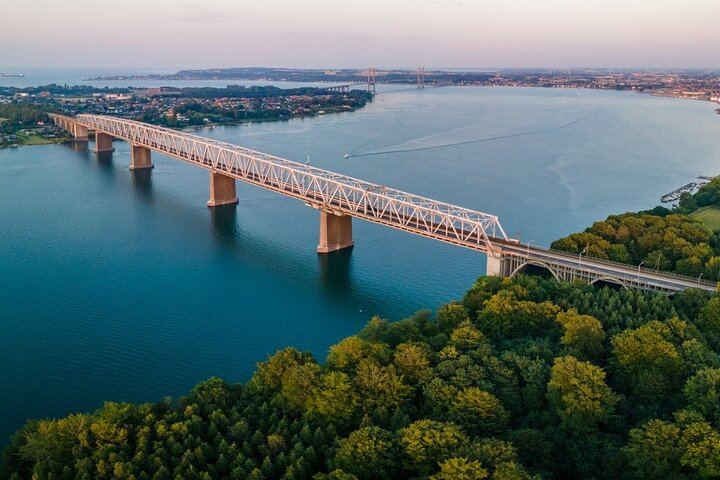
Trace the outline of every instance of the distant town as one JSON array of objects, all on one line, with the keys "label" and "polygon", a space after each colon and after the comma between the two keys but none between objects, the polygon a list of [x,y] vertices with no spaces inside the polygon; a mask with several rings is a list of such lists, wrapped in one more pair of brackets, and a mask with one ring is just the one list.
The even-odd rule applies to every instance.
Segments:
[{"label": "distant town", "polygon": [[229,68],[225,69],[184,70],[168,75],[139,75],[98,77],[87,80],[110,80],[121,81],[144,80],[166,81],[189,80],[216,80],[322,82],[345,83],[358,85],[367,83],[370,72],[377,84],[419,84],[423,86],[439,86],[454,85],[565,88],[585,88],[611,90],[625,90],[649,93],[656,95],[720,102],[720,71],[690,70],[685,71],[580,69],[561,70],[551,69],[529,69],[466,71],[428,70],[421,68],[416,70],[348,69],[326,70],[274,68]]},{"label": "distant town", "polygon": [[62,113],[67,115],[90,114],[114,115],[172,128],[199,127],[236,124],[252,121],[270,121],[351,111],[362,107],[372,100],[372,94],[363,90],[331,90],[311,87],[284,89],[272,86],[229,86],[225,88],[98,88],[83,86],[48,85],[28,88],[0,87],[0,145],[6,146],[61,142],[66,137],[47,124],[47,113]]},{"label": "distant town", "polygon": [[514,70],[492,71],[393,70],[359,69],[322,70],[270,68],[233,68],[206,70],[183,70],[171,75],[118,76],[89,78],[85,80],[128,82],[153,80],[157,81],[204,80],[328,83],[327,87],[307,87],[283,89],[273,86],[188,87],[184,88],[164,87],[150,88],[49,85],[33,87],[0,87],[0,147],[62,142],[65,136],[48,124],[47,113],[114,115],[172,128],[205,127],[255,121],[281,120],[357,110],[371,101],[376,84],[405,84],[425,88],[449,86],[481,86],[575,88],[630,91],[662,96],[709,101],[720,104],[720,72],[706,71],[623,71],[601,70]]}]

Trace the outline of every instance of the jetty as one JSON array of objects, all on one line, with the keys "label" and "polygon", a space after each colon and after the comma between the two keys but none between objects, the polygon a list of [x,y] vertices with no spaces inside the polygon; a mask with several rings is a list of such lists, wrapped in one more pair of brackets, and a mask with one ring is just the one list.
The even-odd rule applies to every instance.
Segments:
[{"label": "jetty", "polygon": [[703,186],[711,182],[716,177],[702,176],[698,176],[695,181],[682,186],[664,195],[660,198],[661,202],[666,203],[677,201],[683,193],[687,193],[692,194],[696,192]]}]

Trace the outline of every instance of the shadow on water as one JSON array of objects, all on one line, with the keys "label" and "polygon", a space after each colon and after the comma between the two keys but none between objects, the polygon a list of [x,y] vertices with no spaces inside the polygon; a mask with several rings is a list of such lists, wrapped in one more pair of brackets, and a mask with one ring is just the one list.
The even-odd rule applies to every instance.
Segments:
[{"label": "shadow on water", "polygon": [[[329,254],[317,255],[319,278],[314,276],[311,269],[307,268],[307,252],[291,252],[257,239],[251,234],[243,234],[239,224],[236,204],[209,208],[212,233],[218,246],[246,260],[250,260],[268,270],[280,272],[288,282],[317,284],[335,301],[345,302],[351,296],[367,299],[374,304],[380,304],[381,300],[368,291],[360,290],[353,284],[352,273],[352,247]],[[314,249],[314,245],[308,247]]]},{"label": "shadow on water", "polygon": [[74,142],[63,143],[62,145],[72,151],[83,154],[83,158],[89,158],[89,142],[85,141],[72,141]]},{"label": "shadow on water", "polygon": [[221,245],[227,247],[239,246],[239,230],[237,226],[237,203],[230,205],[226,205],[210,208],[211,223],[216,237]]},{"label": "shadow on water", "polygon": [[153,196],[152,173],[152,169],[146,168],[148,169],[130,170],[134,191],[142,198],[152,200]]},{"label": "shadow on water", "polygon": [[95,153],[97,160],[98,165],[104,170],[111,171],[114,169],[113,160],[113,152],[99,152]]},{"label": "shadow on water", "polygon": [[352,248],[348,248],[328,254],[318,254],[318,261],[321,281],[324,288],[329,292],[335,294],[344,293],[349,293],[352,289],[352,274],[351,270],[352,266]]},{"label": "shadow on water", "polygon": [[[352,249],[346,249],[330,254],[317,256],[318,270],[313,274],[314,269],[308,268],[306,251],[300,252],[291,252],[258,238],[251,234],[245,234],[239,222],[237,205],[228,205],[208,209],[210,218],[210,229],[217,245],[235,257],[261,266],[268,271],[280,272],[288,282],[296,282],[317,285],[329,295],[333,302],[347,303],[350,298],[362,299],[363,304],[380,306],[386,300],[353,282]],[[153,190],[152,169],[131,171],[131,183],[139,198],[156,202],[156,206],[165,212],[181,216],[183,222],[189,222],[188,217],[179,213],[185,210],[186,205],[179,206],[172,198],[155,196]],[[77,152],[90,161],[95,158],[103,177],[118,179],[112,152],[93,153],[89,151],[87,142],[76,142],[67,145],[72,150]],[[314,244],[307,247],[314,249]]]}]

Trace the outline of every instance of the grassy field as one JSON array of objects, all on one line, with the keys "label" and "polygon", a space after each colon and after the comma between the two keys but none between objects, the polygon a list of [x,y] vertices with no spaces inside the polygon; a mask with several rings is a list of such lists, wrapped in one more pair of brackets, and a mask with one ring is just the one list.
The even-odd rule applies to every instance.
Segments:
[{"label": "grassy field", "polygon": [[714,231],[716,230],[720,230],[720,207],[714,206],[708,206],[696,211],[691,214],[691,216],[700,220],[705,226],[707,228]]},{"label": "grassy field", "polygon": [[58,139],[54,138],[45,138],[41,136],[31,134],[17,133],[16,144],[29,146],[32,145],[41,145],[58,143]]}]

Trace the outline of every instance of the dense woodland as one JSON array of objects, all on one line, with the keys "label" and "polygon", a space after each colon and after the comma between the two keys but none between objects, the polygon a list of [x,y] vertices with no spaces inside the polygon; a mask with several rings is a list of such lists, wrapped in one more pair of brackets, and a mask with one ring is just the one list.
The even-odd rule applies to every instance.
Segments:
[{"label": "dense woodland", "polygon": [[48,111],[46,108],[24,102],[14,102],[12,103],[0,103],[0,119],[5,119],[0,122],[0,133],[4,129],[5,133],[13,133],[18,129],[25,127],[36,126],[38,122],[49,122]]},{"label": "dense woodland", "polygon": [[718,478],[720,469],[720,298],[694,289],[671,296],[560,283],[535,277],[520,277],[514,280],[483,276],[458,302],[393,323],[374,317],[362,331],[333,346],[322,364],[308,354],[288,347],[259,364],[253,378],[245,384],[230,384],[215,377],[196,386],[186,398],[143,405],[108,403],[93,414],[74,414],[60,420],[33,420],[18,432],[5,452],[2,478],[161,479],[192,479],[196,478],[353,480],[426,478],[449,479]]},{"label": "dense woodland", "polygon": [[720,232],[708,230],[699,220],[687,215],[702,207],[720,205],[720,178],[700,188],[694,195],[683,194],[677,207],[671,210],[661,207],[641,212],[610,216],[606,220],[596,222],[583,232],[571,234],[552,243],[551,248],[578,254],[582,252],[588,256],[636,265],[642,263],[646,267],[697,277],[702,274],[703,278],[711,281],[720,280]]}]

